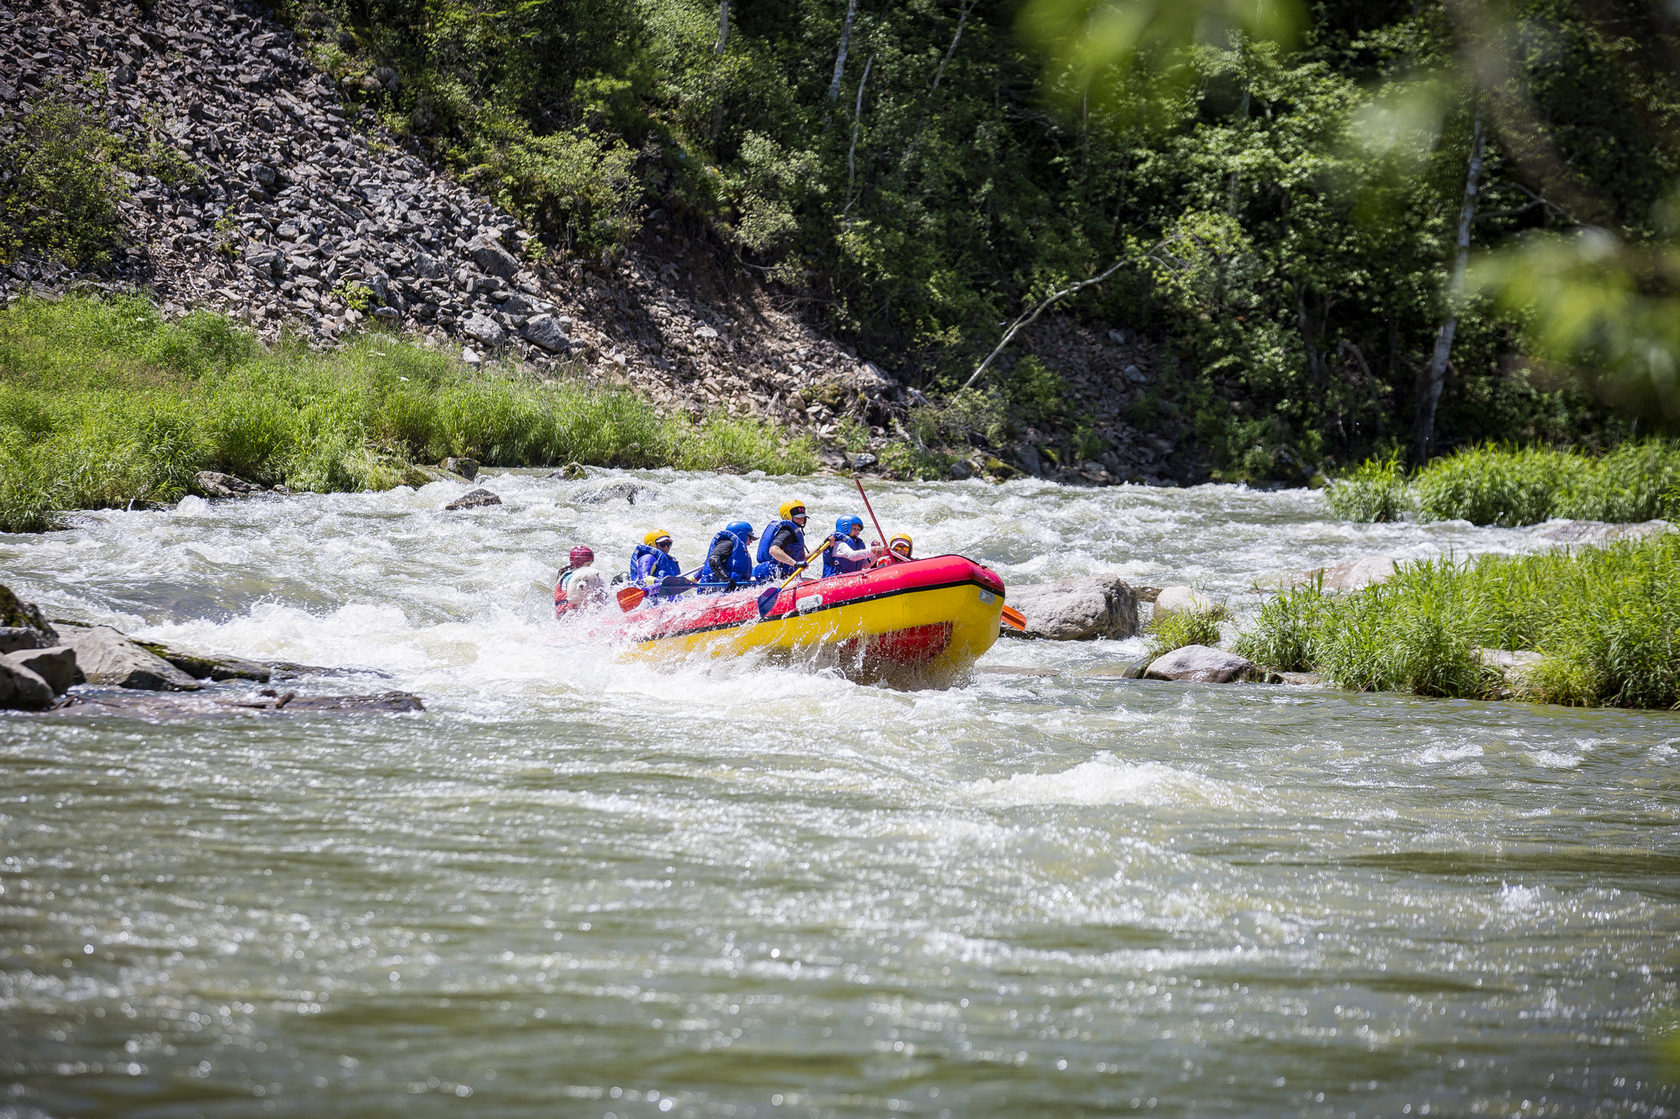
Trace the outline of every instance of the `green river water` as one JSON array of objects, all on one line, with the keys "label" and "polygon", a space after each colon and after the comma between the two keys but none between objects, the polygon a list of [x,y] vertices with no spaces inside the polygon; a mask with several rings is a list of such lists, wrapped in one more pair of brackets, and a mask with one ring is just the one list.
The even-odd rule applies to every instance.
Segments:
[{"label": "green river water", "polygon": [[[803,497],[818,523],[861,509],[848,482],[643,472],[558,482],[533,471],[482,479],[504,506],[443,514],[452,486],[80,515],[69,532],[0,539],[0,580],[54,616],[101,622],[189,647],[352,669],[287,685],[308,693],[415,691],[428,705],[420,715],[179,720],[0,716],[0,1115],[11,1116],[1332,1116],[1481,1115],[1655,1116],[1680,1114],[1680,1000],[1680,714],[1424,700],[1311,687],[1181,685],[1120,679],[1142,642],[999,643],[968,680],[946,690],[896,691],[801,667],[725,661],[654,669],[570,636],[550,619],[547,586],[566,547],[583,540],[607,560],[657,525],[691,566],[720,523]],[[1018,483],[876,484],[870,493],[887,531],[911,530],[922,554],[957,551],[993,566],[1012,587],[1101,569],[1147,584],[1184,583],[1250,611],[1255,579],[1373,554],[1415,557],[1549,548],[1548,530],[1334,523],[1316,495],[1231,488],[1078,490]],[[624,481],[637,496],[586,504],[591,490]]]}]

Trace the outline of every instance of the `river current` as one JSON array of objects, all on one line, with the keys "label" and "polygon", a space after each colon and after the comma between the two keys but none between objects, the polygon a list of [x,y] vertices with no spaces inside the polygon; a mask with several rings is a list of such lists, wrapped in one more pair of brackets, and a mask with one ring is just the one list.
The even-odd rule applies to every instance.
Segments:
[{"label": "river current", "polygon": [[[571,482],[522,471],[480,479],[504,505],[446,514],[459,485],[78,515],[65,533],[0,537],[0,580],[56,617],[99,622],[185,647],[347,669],[285,685],[319,693],[417,692],[427,710],[403,716],[261,716],[152,722],[110,717],[0,718],[0,1116],[1072,1116],[1680,1115],[1675,1036],[1680,1017],[1680,714],[1411,699],[1314,687],[1181,685],[1121,679],[1143,642],[999,642],[968,680],[946,690],[892,691],[805,666],[717,661],[653,668],[569,635],[550,618],[551,583],[567,547],[588,542],[607,566],[653,526],[670,531],[688,568],[720,524],[802,497],[818,527],[863,508],[848,481],[601,471]],[[884,530],[912,532],[919,554],[966,553],[1017,586],[1103,569],[1149,585],[1181,583],[1251,611],[1255,580],[1373,554],[1419,557],[1550,548],[1545,530],[1336,523],[1315,494],[1224,487],[1072,489],[1020,482],[871,485]],[[634,500],[578,500],[621,481],[641,487]]]}]

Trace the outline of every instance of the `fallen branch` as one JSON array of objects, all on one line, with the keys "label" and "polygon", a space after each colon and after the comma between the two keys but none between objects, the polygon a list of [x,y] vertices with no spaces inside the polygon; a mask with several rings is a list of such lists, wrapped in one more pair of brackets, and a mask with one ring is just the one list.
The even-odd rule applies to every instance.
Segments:
[{"label": "fallen branch", "polygon": [[1010,342],[1018,332],[1037,318],[1052,303],[1085,287],[1102,282],[1124,263],[1126,258],[1118,260],[1099,275],[1088,278],[1051,294],[1034,309],[1019,316],[1005,333],[996,347],[979,365],[964,384],[963,389],[971,388],[989,365]]}]

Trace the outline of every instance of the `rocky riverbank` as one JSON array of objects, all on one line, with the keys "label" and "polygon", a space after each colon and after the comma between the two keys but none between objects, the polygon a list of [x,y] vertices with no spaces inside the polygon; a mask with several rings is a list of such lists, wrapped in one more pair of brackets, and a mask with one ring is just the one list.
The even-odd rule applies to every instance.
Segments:
[{"label": "rocky riverbank", "polygon": [[[0,55],[21,63],[0,78],[0,143],[16,137],[17,115],[51,95],[99,101],[108,126],[132,151],[152,151],[146,172],[123,171],[129,195],[120,206],[126,242],[107,265],[83,274],[29,258],[0,269],[0,299],[83,286],[146,289],[171,316],[208,306],[249,322],[269,341],[287,331],[320,345],[375,327],[416,335],[473,361],[512,360],[544,375],[570,375],[633,387],[666,410],[762,417],[820,442],[825,469],[875,469],[884,446],[905,439],[905,412],[923,400],[888,368],[829,338],[789,308],[787,295],[745,274],[713,241],[652,207],[637,242],[616,262],[585,262],[546,254],[509,214],[435,167],[422,149],[381,129],[346,93],[367,96],[400,80],[388,69],[361,76],[349,91],[315,67],[292,32],[255,3],[202,4],[170,0],[140,4],[47,0],[0,12]],[[1132,426],[1162,371],[1151,347],[1138,337],[1045,319],[1022,343],[1063,375],[1095,458],[1079,462],[1059,433],[1029,428],[997,457],[975,453],[953,469],[958,476],[1019,471],[1086,484],[1132,481],[1169,484],[1206,477],[1206,464],[1159,433]]]},{"label": "rocky riverbank", "polygon": [[132,639],[109,626],[87,626],[45,618],[38,606],[21,602],[10,589],[0,584],[0,709],[50,714],[115,715],[151,719],[285,712],[400,713],[424,710],[420,697],[396,690],[372,695],[335,695],[269,687],[252,690],[248,685],[343,673],[338,670],[279,662],[258,662],[228,655],[193,652]]}]

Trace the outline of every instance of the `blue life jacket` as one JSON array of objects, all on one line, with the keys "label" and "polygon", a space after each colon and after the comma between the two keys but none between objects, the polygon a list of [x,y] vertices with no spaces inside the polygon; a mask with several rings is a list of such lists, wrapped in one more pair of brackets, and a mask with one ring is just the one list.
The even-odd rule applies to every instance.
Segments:
[{"label": "blue life jacket", "polygon": [[631,557],[629,572],[631,583],[650,591],[655,590],[660,580],[667,576],[681,574],[681,567],[674,558],[652,546],[643,543],[637,545]]},{"label": "blue life jacket", "polygon": [[793,546],[784,550],[798,562],[803,562],[807,555],[803,530],[791,520],[777,520],[769,523],[761,535],[756,557],[757,561],[752,573],[754,578],[760,580],[787,578],[793,574],[795,567],[783,564],[770,558],[769,549],[777,532],[784,527],[791,529],[795,535]]},{"label": "blue life jacket", "polygon": [[867,545],[860,540],[853,540],[850,536],[837,536],[835,541],[824,554],[822,574],[825,578],[843,574],[849,574],[866,569],[871,565],[873,558]]},{"label": "blue life jacket", "polygon": [[[746,541],[724,529],[715,535],[707,549],[707,561],[700,571],[700,582],[726,583],[732,580],[738,584],[746,584],[753,581],[753,560]],[[713,549],[726,537],[734,542],[726,570],[718,571],[713,569],[710,558]]]}]

